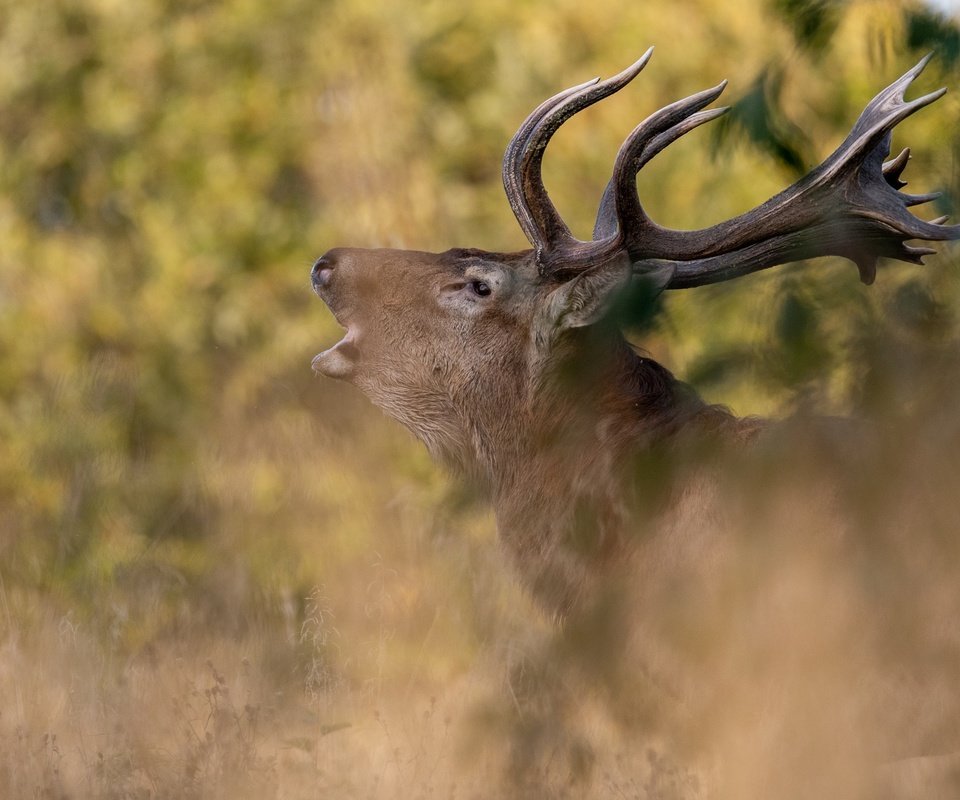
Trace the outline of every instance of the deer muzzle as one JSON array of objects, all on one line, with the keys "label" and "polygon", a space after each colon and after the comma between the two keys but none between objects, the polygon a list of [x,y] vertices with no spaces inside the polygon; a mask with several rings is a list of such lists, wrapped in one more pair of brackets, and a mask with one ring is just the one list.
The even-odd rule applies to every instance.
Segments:
[{"label": "deer muzzle", "polygon": [[333,378],[348,379],[355,371],[360,355],[357,345],[358,333],[356,327],[342,309],[338,308],[333,282],[334,272],[333,260],[325,256],[316,261],[311,270],[311,283],[314,291],[330,309],[339,324],[346,329],[345,335],[336,344],[315,356],[312,361],[312,369],[317,373]]}]

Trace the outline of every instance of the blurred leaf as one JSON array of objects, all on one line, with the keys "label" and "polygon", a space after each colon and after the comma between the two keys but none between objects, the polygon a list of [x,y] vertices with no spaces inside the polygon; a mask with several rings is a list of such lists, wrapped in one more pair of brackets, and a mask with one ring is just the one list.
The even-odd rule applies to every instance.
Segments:
[{"label": "blurred leaf", "polygon": [[773,0],[772,5],[777,14],[787,22],[798,46],[815,52],[825,49],[828,45],[837,28],[845,5],[844,0]]},{"label": "blurred leaf", "polygon": [[655,281],[637,273],[617,296],[609,316],[623,328],[639,333],[652,327],[663,308],[663,288]]},{"label": "blurred leaf", "polygon": [[697,360],[688,368],[685,379],[702,391],[708,391],[737,376],[752,371],[756,354],[752,351],[741,348],[732,349],[708,353]]},{"label": "blurred leaf", "polygon": [[821,329],[818,311],[812,302],[795,289],[787,289],[779,306],[775,330],[776,339],[768,349],[766,363],[771,377],[787,386],[800,387],[828,374],[830,362],[829,353],[825,345],[826,338]]},{"label": "blurred leaf", "polygon": [[945,69],[952,69],[960,59],[960,27],[955,19],[951,19],[928,8],[915,8],[906,11],[907,31],[906,35],[907,45],[912,51],[933,51]]},{"label": "blurred leaf", "polygon": [[949,331],[954,321],[954,316],[946,305],[933,297],[928,287],[918,280],[912,280],[897,289],[891,304],[891,310],[897,320],[915,333],[927,338],[938,337]]},{"label": "blurred leaf", "polygon": [[812,160],[806,155],[807,146],[804,134],[784,116],[780,106],[783,78],[781,68],[769,66],[760,73],[751,89],[733,104],[728,112],[714,129],[713,149],[715,155],[730,143],[730,139],[738,132],[742,132],[751,143],[770,155],[783,166],[798,176],[805,174]]}]

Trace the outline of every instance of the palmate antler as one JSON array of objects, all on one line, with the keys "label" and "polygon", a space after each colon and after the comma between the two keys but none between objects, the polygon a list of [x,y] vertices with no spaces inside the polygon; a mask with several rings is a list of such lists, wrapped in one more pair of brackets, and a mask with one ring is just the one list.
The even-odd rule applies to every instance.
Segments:
[{"label": "palmate antler", "polygon": [[688,131],[725,113],[725,108],[702,110],[721,94],[726,82],[660,109],[637,127],[620,147],[610,183],[603,195],[592,242],[575,239],[547,195],[541,176],[543,152],[552,135],[574,114],[624,87],[648,64],[652,48],[627,70],[605,81],[595,80],[563,91],[539,106],[523,123],[508,146],[503,163],[504,186],[520,226],[535,249],[541,274],[560,278],[583,272],[626,251],[638,274],[653,269],[672,273],[664,288],[677,289],[718,282],[791,261],[828,255],[839,255],[856,262],[863,283],[873,283],[878,258],[885,257],[916,263],[935,250],[906,244],[910,240],[940,241],[960,238],[960,225],[945,225],[945,216],[926,223],[906,209],[935,199],[939,194],[909,195],[899,191],[905,184],[899,179],[909,157],[909,148],[887,163],[893,126],[946,93],[945,88],[908,102],[903,93],[929,61],[930,55],[871,100],[843,143],[823,163],[781,193],[744,214],[700,231],[681,231],[663,227],[652,221],[643,209],[636,188],[636,174],[651,158]]}]

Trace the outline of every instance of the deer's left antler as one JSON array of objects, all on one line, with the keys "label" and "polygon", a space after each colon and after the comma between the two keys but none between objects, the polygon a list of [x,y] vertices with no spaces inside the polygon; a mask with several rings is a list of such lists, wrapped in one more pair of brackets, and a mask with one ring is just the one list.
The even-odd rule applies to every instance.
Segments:
[{"label": "deer's left antler", "polygon": [[826,255],[840,255],[856,262],[863,282],[872,283],[880,256],[917,263],[933,249],[906,244],[909,240],[938,241],[960,238],[960,225],[945,225],[946,217],[926,222],[914,216],[907,208],[935,199],[938,194],[912,195],[902,193],[901,174],[909,158],[908,148],[887,163],[893,127],[906,118],[943,96],[945,88],[908,102],[904,92],[929,61],[930,56],[878,94],[868,105],[842,144],[820,165],[775,197],[735,218],[698,231],[680,231],[659,226],[644,212],[636,188],[636,174],[649,160],[682,135],[723,113],[727,109],[702,110],[721,94],[726,82],[660,109],[638,126],[621,146],[612,177],[602,199],[592,242],[575,240],[548,197],[541,178],[542,155],[549,140],[564,121],[578,111],[622,88],[646,66],[653,49],[615,78],[574,87],[545,102],[529,116],[511,142],[504,159],[504,181],[510,203],[526,235],[536,249],[541,273],[558,277],[582,271],[626,252],[638,271],[670,269],[673,275],[666,288],[684,288],[722,281],[779,264]]}]

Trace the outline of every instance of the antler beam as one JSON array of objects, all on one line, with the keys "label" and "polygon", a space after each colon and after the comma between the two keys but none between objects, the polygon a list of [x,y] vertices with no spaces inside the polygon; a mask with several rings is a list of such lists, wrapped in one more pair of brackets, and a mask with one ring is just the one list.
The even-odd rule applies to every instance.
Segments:
[{"label": "antler beam", "polygon": [[743,215],[703,231],[691,232],[662,231],[665,235],[657,241],[659,252],[650,255],[676,260],[677,272],[668,288],[682,288],[725,280],[778,264],[825,255],[839,255],[856,262],[863,283],[873,283],[878,258],[885,257],[922,264],[922,256],[936,251],[906,244],[908,240],[940,241],[960,238],[960,225],[945,226],[945,217],[929,222],[918,219],[906,209],[937,198],[937,193],[915,196],[898,191],[904,184],[898,179],[909,157],[908,149],[886,164],[894,126],[944,95],[945,88],[907,102],[904,91],[929,62],[929,56],[876,96],[865,109],[844,142],[823,163],[779,195]]},{"label": "antler beam", "polygon": [[718,282],[783,263],[826,255],[839,255],[856,262],[863,282],[872,283],[880,256],[918,263],[933,249],[908,245],[909,240],[941,241],[960,238],[960,225],[945,225],[946,217],[927,222],[917,218],[906,209],[935,199],[938,194],[910,195],[898,191],[905,185],[899,178],[909,158],[909,149],[886,163],[894,126],[944,95],[944,88],[908,102],[904,92],[929,62],[930,55],[872,99],[842,144],[824,162],[787,189],[752,210],[715,226],[697,231],[678,231],[655,224],[643,210],[636,188],[636,175],[646,163],[679,137],[727,111],[723,108],[704,110],[725,89],[725,82],[658,110],[634,130],[620,148],[611,180],[601,202],[592,242],[575,240],[546,193],[541,172],[543,153],[551,137],[570,116],[624,87],[645,67],[652,53],[652,48],[630,68],[605,82],[592,81],[562,92],[535,109],[514,136],[504,157],[504,184],[516,217],[535,250],[542,275],[559,278],[594,267],[626,252],[638,272],[669,269],[674,273],[666,288],[677,289]]}]

